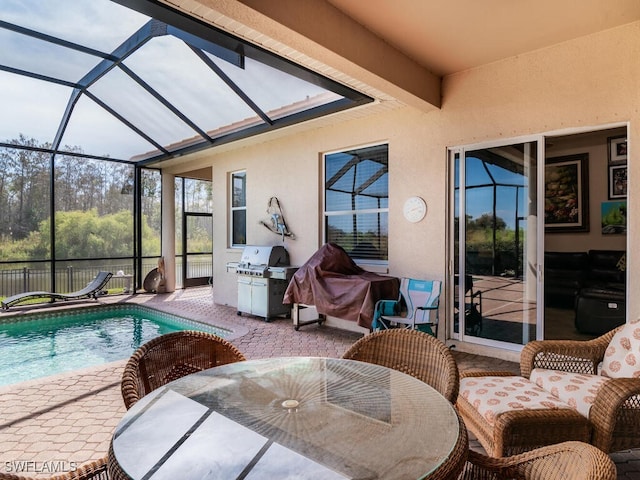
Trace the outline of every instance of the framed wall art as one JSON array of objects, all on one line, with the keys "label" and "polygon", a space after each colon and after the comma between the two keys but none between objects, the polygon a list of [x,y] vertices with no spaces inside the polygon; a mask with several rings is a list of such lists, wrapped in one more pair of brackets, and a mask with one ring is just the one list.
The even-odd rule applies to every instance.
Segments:
[{"label": "framed wall art", "polygon": [[627,208],[626,201],[610,201],[608,202],[602,202],[601,207],[601,234],[626,234],[627,212]]},{"label": "framed wall art", "polygon": [[623,199],[627,197],[627,165],[609,165],[608,180],[608,199]]},{"label": "framed wall art", "polygon": [[588,153],[560,157],[548,158],[545,163],[545,231],[549,233],[556,232],[589,232],[588,200]]},{"label": "framed wall art", "polygon": [[608,137],[608,149],[609,163],[614,164],[627,163],[627,136],[619,136],[617,137]]}]

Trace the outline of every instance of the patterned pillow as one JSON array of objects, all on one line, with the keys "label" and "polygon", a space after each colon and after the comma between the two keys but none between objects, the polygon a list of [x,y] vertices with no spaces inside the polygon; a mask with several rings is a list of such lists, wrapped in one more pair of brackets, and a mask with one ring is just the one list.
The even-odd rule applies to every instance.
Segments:
[{"label": "patterned pillow", "polygon": [[554,396],[527,379],[519,376],[500,376],[496,377],[489,376],[485,377],[468,377],[460,380],[460,395],[482,415],[489,425],[493,426],[496,420],[502,413],[515,410],[552,409],[567,409],[571,407]]},{"label": "patterned pillow", "polygon": [[627,324],[618,331],[611,340],[606,350],[603,362],[601,375],[613,378],[640,378],[640,320]]},{"label": "patterned pillow", "polygon": [[569,405],[587,418],[589,418],[590,409],[594,402],[598,391],[603,383],[610,379],[599,375],[580,374],[568,372],[536,368],[531,373],[530,380],[540,387],[551,393],[555,397]]}]

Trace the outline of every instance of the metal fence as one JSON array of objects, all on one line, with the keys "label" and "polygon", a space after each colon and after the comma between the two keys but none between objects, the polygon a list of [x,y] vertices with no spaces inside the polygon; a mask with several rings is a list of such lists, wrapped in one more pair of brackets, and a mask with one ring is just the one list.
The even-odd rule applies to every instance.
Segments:
[{"label": "metal fence", "polygon": [[[191,254],[187,256],[187,278],[197,278],[212,277],[212,254]],[[176,281],[182,282],[183,257],[176,258]]]},{"label": "metal fence", "polygon": [[[51,291],[51,271],[47,269],[42,269],[27,267],[15,269],[0,270],[0,298],[24,292],[37,291]],[[89,284],[101,269],[100,266],[90,267],[69,267],[59,269],[55,271],[56,291],[62,293],[67,293],[79,290]],[[121,270],[126,273],[131,270],[131,264],[124,265],[111,265],[103,270],[115,272]],[[108,288],[125,288],[126,278],[115,278],[109,282]]]},{"label": "metal fence", "polygon": [[[12,269],[0,270],[0,297],[6,297],[24,292],[37,291],[51,291],[51,273],[49,269],[24,267]],[[121,264],[111,264],[107,266],[99,266],[77,267],[71,266],[59,269],[55,271],[56,291],[62,293],[74,292],[83,288],[90,283],[100,270],[107,270],[115,273],[121,271],[127,274],[131,274],[131,263]],[[210,260],[200,262],[188,261],[188,278],[203,277],[212,277],[212,264]],[[106,288],[111,289],[126,289],[128,281],[133,282],[125,278],[112,278]],[[176,288],[182,288],[182,259],[176,259]],[[148,272],[157,267],[157,260],[151,259],[143,264],[143,272]]]}]

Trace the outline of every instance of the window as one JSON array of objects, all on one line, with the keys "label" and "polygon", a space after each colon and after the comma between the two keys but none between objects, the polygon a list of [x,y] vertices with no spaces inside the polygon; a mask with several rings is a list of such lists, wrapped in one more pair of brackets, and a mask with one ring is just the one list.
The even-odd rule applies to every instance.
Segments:
[{"label": "window", "polygon": [[231,207],[230,218],[231,224],[230,228],[231,234],[231,246],[246,245],[246,171],[240,171],[231,173]]},{"label": "window", "polygon": [[324,221],[325,241],[338,244],[348,252],[354,260],[369,263],[386,263],[388,259],[388,145],[384,144],[345,151],[325,155],[324,167],[325,189]]}]

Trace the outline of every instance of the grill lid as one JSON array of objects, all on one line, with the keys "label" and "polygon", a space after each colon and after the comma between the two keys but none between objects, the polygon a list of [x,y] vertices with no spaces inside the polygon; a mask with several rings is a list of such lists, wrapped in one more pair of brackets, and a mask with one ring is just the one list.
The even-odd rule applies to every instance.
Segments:
[{"label": "grill lid", "polygon": [[244,248],[239,265],[244,268],[253,267],[289,266],[289,254],[283,246],[262,246],[248,245]]}]

